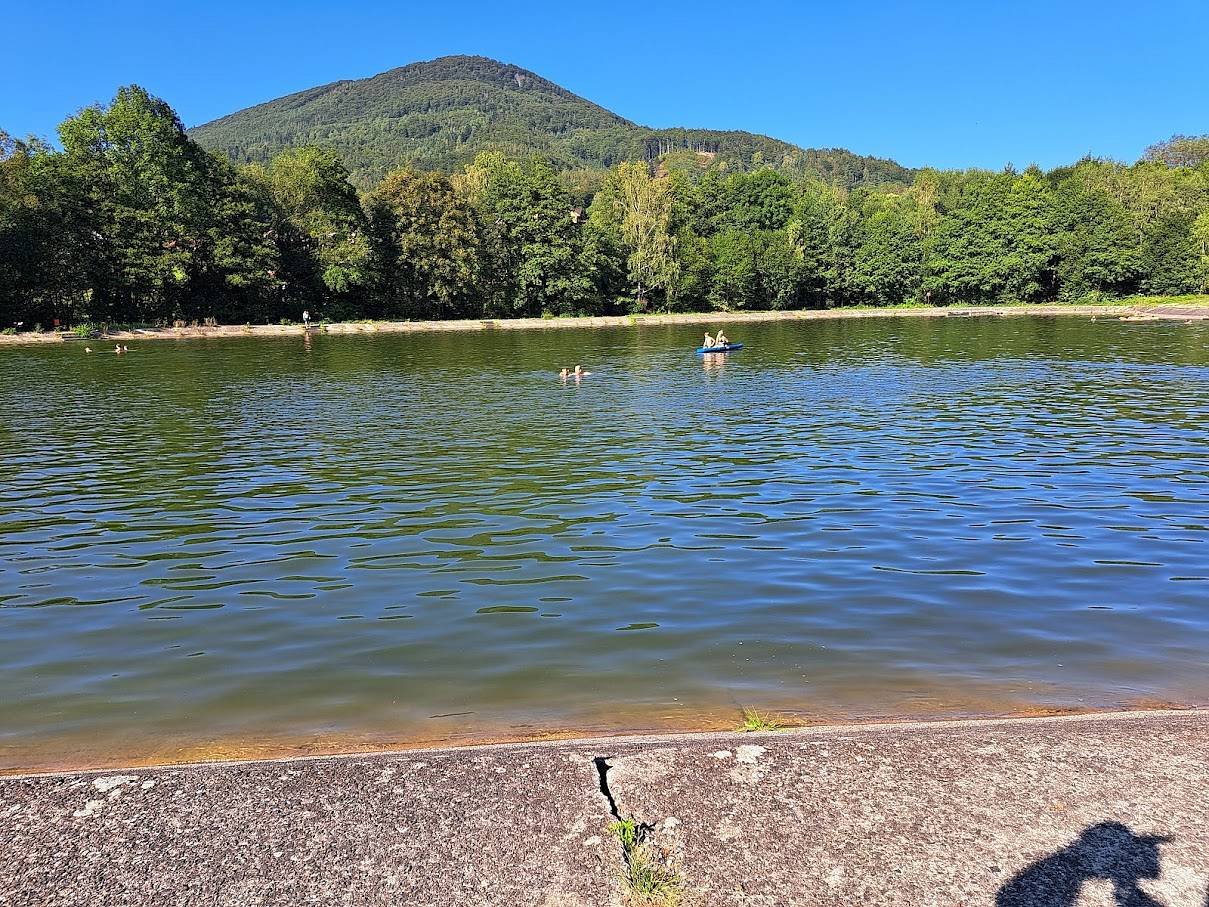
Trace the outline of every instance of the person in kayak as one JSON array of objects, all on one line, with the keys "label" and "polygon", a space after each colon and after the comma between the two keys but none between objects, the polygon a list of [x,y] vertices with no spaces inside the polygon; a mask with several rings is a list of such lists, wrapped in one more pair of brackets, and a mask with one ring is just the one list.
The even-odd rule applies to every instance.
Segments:
[{"label": "person in kayak", "polygon": [[724,333],[720,330],[715,338],[715,342],[717,346],[726,346],[729,342],[728,338],[725,337]]},{"label": "person in kayak", "polygon": [[716,344],[714,339],[707,331],[704,337],[703,348],[707,349],[711,348]]}]

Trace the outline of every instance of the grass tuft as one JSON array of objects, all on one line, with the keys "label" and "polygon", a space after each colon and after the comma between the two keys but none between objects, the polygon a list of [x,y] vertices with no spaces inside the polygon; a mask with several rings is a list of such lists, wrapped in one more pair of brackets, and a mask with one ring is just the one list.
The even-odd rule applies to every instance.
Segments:
[{"label": "grass tuft", "polygon": [[762,714],[756,710],[744,707],[742,711],[742,723],[739,730],[746,732],[772,731],[780,729],[784,726],[783,722],[774,716],[766,714]]},{"label": "grass tuft", "polygon": [[631,907],[678,907],[681,902],[682,880],[676,872],[660,863],[651,852],[644,840],[645,831],[636,821],[630,819],[614,822],[608,829],[621,843],[626,866],[624,879],[627,891],[627,904]]}]

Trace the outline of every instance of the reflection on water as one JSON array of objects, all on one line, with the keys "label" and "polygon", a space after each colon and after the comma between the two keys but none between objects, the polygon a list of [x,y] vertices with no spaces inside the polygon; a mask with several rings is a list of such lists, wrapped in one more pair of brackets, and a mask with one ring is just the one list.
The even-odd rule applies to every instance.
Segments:
[{"label": "reflection on water", "polygon": [[[740,703],[811,718],[985,714],[1024,709],[1105,707],[1145,700],[1209,702],[1209,422],[1208,332],[1202,326],[1053,319],[889,319],[737,325],[743,352],[695,358],[696,327],[140,343],[127,357],[85,357],[78,345],[0,349],[0,767],[46,763],[49,753],[213,751],[252,739],[420,740],[733,723]],[[556,373],[565,362],[582,362],[592,375],[563,383]]]}]

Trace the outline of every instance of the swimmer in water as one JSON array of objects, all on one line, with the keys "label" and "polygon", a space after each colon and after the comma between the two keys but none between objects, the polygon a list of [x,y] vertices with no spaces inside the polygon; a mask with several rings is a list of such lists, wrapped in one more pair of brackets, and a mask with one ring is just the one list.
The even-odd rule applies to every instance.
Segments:
[{"label": "swimmer in water", "polygon": [[570,375],[570,371],[567,367],[563,367],[559,374],[560,379],[565,381]]},{"label": "swimmer in water", "polygon": [[121,344],[116,344],[113,352],[120,355],[123,351]]},{"label": "swimmer in water", "polygon": [[89,347],[85,347],[84,350],[87,353],[91,353],[93,352],[91,348]]},{"label": "swimmer in water", "polygon": [[590,372],[584,371],[580,365],[576,365],[573,374],[576,379],[587,376],[591,374]]}]

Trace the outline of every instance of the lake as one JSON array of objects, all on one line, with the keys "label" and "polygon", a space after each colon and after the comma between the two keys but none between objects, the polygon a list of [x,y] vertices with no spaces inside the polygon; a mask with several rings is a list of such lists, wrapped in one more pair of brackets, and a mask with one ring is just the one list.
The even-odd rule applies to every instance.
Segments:
[{"label": "lake", "polygon": [[[80,342],[0,349],[0,769],[533,737],[557,733],[734,727],[744,706],[803,721],[941,717],[1209,702],[1209,329],[1199,324],[1021,317],[876,318],[727,325],[745,350],[707,361],[693,354],[705,326],[131,342],[129,355],[85,354]],[[564,384],[556,372],[579,362],[593,374]]]}]

